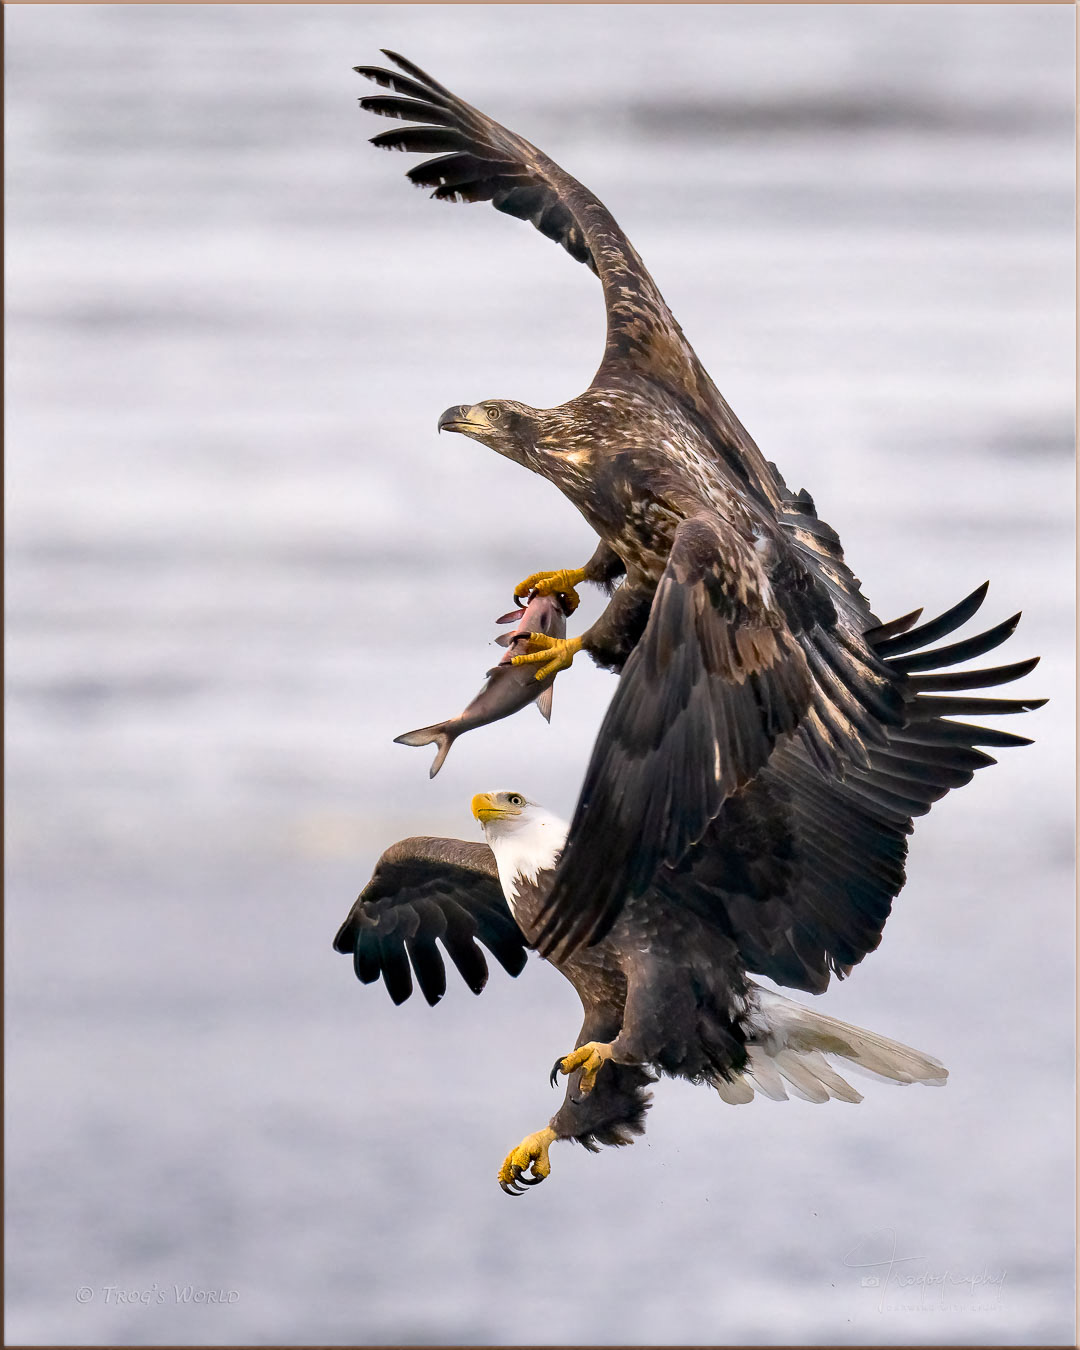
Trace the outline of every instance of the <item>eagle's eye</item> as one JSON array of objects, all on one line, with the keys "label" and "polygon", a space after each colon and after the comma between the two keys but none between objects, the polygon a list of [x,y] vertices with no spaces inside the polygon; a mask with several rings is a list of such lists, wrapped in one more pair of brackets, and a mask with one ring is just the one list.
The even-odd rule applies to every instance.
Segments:
[{"label": "eagle's eye", "polygon": [[523,807],[525,804],[525,799],[519,794],[513,793],[508,795],[507,799],[509,804],[516,807]]},{"label": "eagle's eye", "polygon": [[498,421],[502,415],[502,410],[496,405],[485,405],[484,409],[490,421]]}]

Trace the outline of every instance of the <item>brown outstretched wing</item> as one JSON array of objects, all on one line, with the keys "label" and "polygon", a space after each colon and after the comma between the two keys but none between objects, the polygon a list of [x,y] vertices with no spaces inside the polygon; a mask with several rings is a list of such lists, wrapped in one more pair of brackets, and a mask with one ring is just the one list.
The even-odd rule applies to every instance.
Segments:
[{"label": "brown outstretched wing", "polygon": [[819,772],[799,737],[778,747],[759,777],[726,803],[701,840],[676,867],[661,869],[655,885],[667,899],[688,906],[717,925],[736,942],[749,970],[792,987],[821,993],[834,973],[842,976],[878,946],[893,900],[904,884],[907,841],[913,822],[949,791],[968,782],[976,770],[996,762],[979,748],[1029,744],[1027,739],[1008,732],[952,721],[950,715],[1018,713],[1040,707],[1046,700],[969,697],[968,693],[1019,679],[1034,668],[1038,658],[981,670],[952,673],[946,669],[992,650],[1013,634],[1019,615],[970,638],[941,647],[931,645],[960,627],[980,605],[987,589],[982,587],[938,618],[915,629],[913,614],[870,631],[868,642],[893,671],[904,698],[903,725],[886,728],[884,741],[869,748],[865,767],[849,769],[843,778]]},{"label": "brown outstretched wing", "polygon": [[395,92],[361,98],[360,105],[369,112],[418,124],[386,131],[371,139],[376,146],[436,156],[408,171],[410,181],[433,189],[433,196],[443,200],[490,201],[498,210],[529,221],[598,274],[602,283],[607,317],[606,351],[594,383],[615,384],[644,377],[658,384],[695,413],[705,435],[739,479],[776,504],[777,490],[764,458],[708,376],[634,248],[603,204],[585,187],[524,138],[514,134],[456,96],[402,56],[383,51],[400,71],[358,65],[356,72]]},{"label": "brown outstretched wing", "polygon": [[868,754],[904,716],[897,676],[863,640],[855,601],[865,608],[854,579],[842,576],[837,561],[794,548],[783,534],[750,542],[717,517],[702,514],[680,524],[641,640],[628,660],[599,733],[536,943],[542,954],[563,959],[580,944],[596,942],[607,932],[625,901],[644,892],[662,865],[678,863],[732,796],[759,773],[784,736],[795,731],[816,771],[837,776],[869,765]]},{"label": "brown outstretched wing", "polygon": [[626,900],[645,891],[662,862],[676,862],[702,834],[725,800],[763,767],[779,737],[796,729],[811,700],[814,684],[806,656],[785,615],[774,606],[751,545],[704,514],[680,523],[642,638],[628,660],[600,730],[548,900],[537,945],[542,954],[562,959],[579,945],[602,937]]},{"label": "brown outstretched wing", "polygon": [[446,970],[440,943],[470,989],[478,995],[488,982],[488,964],[478,943],[483,944],[511,975],[518,975],[526,963],[528,945],[505,903],[493,854],[486,844],[443,838],[420,837],[401,840],[383,852],[370,879],[334,939],[334,950],[352,956],[357,978],[366,985],[382,977],[395,1005],[404,1002],[413,992],[413,974],[428,1004],[435,1005],[446,991]]}]

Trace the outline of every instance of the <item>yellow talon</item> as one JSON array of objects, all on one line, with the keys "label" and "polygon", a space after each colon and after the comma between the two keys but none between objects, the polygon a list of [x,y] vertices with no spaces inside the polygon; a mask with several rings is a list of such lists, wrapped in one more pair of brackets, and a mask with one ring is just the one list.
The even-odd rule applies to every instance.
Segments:
[{"label": "yellow talon", "polygon": [[516,601],[522,600],[531,592],[541,595],[557,594],[563,596],[568,612],[572,613],[579,607],[580,599],[575,587],[586,579],[586,570],[582,568],[553,571],[545,571],[532,574],[514,588],[514,597]]},{"label": "yellow talon", "polygon": [[589,1042],[557,1061],[551,1076],[554,1084],[557,1074],[569,1075],[579,1067],[582,1071],[579,1087],[580,1096],[588,1096],[594,1089],[597,1076],[604,1063],[612,1057],[611,1045],[601,1043]]},{"label": "yellow talon", "polygon": [[[527,1137],[507,1155],[498,1173],[499,1186],[508,1194],[517,1195],[524,1193],[519,1187],[537,1185],[550,1175],[551,1168],[548,1153],[549,1147],[556,1137],[554,1130],[548,1127]],[[532,1177],[524,1175],[531,1169]]]},{"label": "yellow talon", "polygon": [[571,639],[556,639],[545,634],[531,633],[529,644],[535,648],[522,655],[511,658],[510,665],[518,665],[542,663],[535,679],[541,681],[570,666],[574,657],[581,648],[583,641],[581,636]]}]

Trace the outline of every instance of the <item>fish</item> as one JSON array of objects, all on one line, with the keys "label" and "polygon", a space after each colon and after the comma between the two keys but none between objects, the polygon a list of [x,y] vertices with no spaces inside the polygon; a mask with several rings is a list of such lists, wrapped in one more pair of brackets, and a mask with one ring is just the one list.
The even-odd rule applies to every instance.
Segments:
[{"label": "fish", "polygon": [[543,681],[536,679],[535,666],[528,665],[516,667],[510,664],[513,657],[528,652],[532,632],[563,639],[566,631],[566,608],[560,596],[532,594],[523,608],[512,611],[495,621],[500,624],[516,622],[518,626],[510,633],[497,636],[496,642],[507,649],[500,662],[488,671],[484,685],[462,713],[449,720],[414,730],[394,738],[394,743],[412,746],[437,745],[437,752],[429,772],[430,779],[439,772],[454,741],[465,732],[510,716],[534,701],[545,720],[550,721],[554,674]]}]

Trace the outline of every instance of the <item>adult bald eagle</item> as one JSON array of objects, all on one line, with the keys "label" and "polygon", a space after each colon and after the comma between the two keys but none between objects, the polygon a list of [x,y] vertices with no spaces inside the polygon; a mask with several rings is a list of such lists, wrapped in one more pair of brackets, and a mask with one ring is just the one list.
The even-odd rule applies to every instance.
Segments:
[{"label": "adult bald eagle", "polygon": [[[786,1085],[810,1101],[859,1101],[859,1095],[824,1056],[831,1056],[900,1082],[943,1083],[947,1073],[937,1060],[758,988],[748,977],[759,973],[782,985],[818,994],[877,947],[893,900],[905,881],[904,864],[912,819],[993,760],[976,746],[1028,743],[1013,734],[954,722],[946,715],[968,701],[925,691],[991,685],[1027,672],[1034,661],[953,676],[941,670],[993,650],[1014,631],[1019,615],[969,639],[927,649],[972,617],[986,594],[985,585],[941,617],[915,628],[916,614],[862,633],[867,647],[899,693],[900,715],[866,751],[866,763],[843,776],[823,773],[805,740],[791,736],[778,746],[756,776],[730,794],[698,840],[674,863],[662,863],[644,890],[627,897],[601,939],[550,959],[578,990],[586,1015],[574,1051],[559,1058],[551,1077],[569,1076],[565,1100],[550,1122],[509,1153],[499,1172],[500,1185],[512,1194],[550,1174],[549,1146],[555,1139],[574,1139],[588,1147],[628,1144],[642,1131],[650,1084],[657,1071],[713,1084],[728,1103],[749,1102],[755,1091],[783,1099]],[[474,993],[482,990],[489,974],[479,941],[515,976],[543,933],[542,911],[567,859],[566,825],[517,792],[478,793],[472,804],[488,844],[433,838],[406,839],[386,850],[335,939],[334,948],[353,957],[355,973],[364,984],[383,978],[395,1004],[410,997],[415,979],[430,1005],[446,992],[446,972],[439,941]]]},{"label": "adult bald eagle", "polygon": [[807,493],[793,494],[741,425],[698,360],[634,249],[600,201],[535,147],[471,107],[404,58],[386,51],[397,70],[363,66],[358,72],[394,92],[360,99],[366,110],[417,124],[375,135],[376,146],[435,155],[407,173],[441,200],[490,201],[498,210],[528,220],[599,275],[608,316],[603,359],[587,391],[558,408],[541,410],[504,398],[457,406],[442,414],[440,428],[463,433],[554,482],[601,537],[595,555],[581,568],[536,574],[517,588],[568,593],[582,580],[619,585],[599,620],[575,639],[535,638],[536,650],[516,660],[543,663],[542,674],[568,665],[579,648],[622,675],[602,726],[534,940],[541,953],[565,963],[582,945],[602,940],[622,910],[690,856],[735,794],[754,781],[784,745],[786,761],[815,769],[814,792],[832,791],[841,777],[885,796],[903,814],[913,800],[906,784],[870,789],[888,748],[910,722],[913,691],[949,690],[937,713],[1012,712],[1036,706],[1031,700],[984,700],[955,693],[1022,674],[1019,666],[981,675],[913,676],[912,667],[890,662],[888,640],[844,561],[837,536],[818,516]]}]

